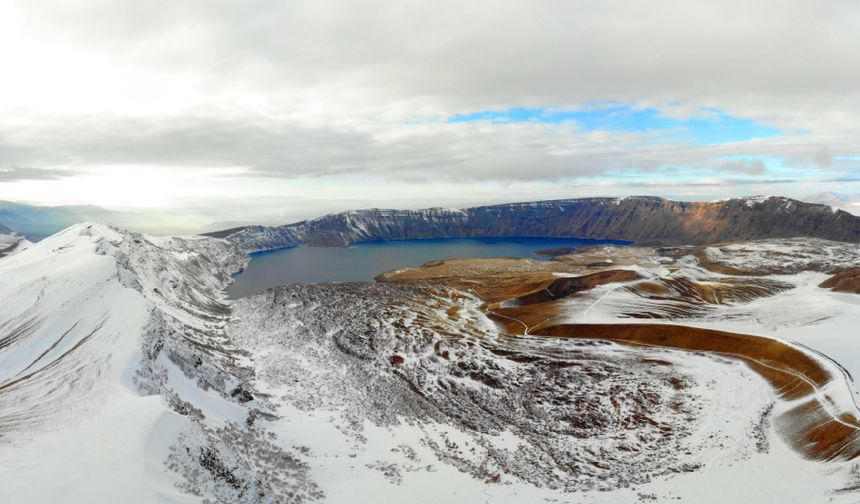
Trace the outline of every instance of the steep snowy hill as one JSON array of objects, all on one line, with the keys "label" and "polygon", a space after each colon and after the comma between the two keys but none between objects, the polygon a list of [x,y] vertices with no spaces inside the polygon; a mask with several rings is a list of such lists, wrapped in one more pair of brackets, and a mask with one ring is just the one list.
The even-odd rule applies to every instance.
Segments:
[{"label": "steep snowy hill", "polygon": [[18,234],[9,229],[0,223],[0,258],[27,247],[32,244],[24,237]]},{"label": "steep snowy hill", "polygon": [[[234,347],[223,332],[231,308],[222,301],[220,291],[246,259],[223,241],[201,238],[154,238],[93,224],[80,224],[70,228],[0,262],[0,465],[0,486],[7,502],[194,502],[193,495],[221,496],[223,501],[260,502],[259,495],[312,494],[315,490],[294,487],[302,482],[300,473],[286,486],[279,479],[305,469],[247,424],[266,409],[248,382],[253,375],[244,353]],[[283,464],[283,474],[263,474],[270,464]],[[271,461],[250,460],[249,450],[273,457]]]},{"label": "steep snowy hill", "polygon": [[322,246],[341,246],[364,241],[427,238],[532,236],[545,237],[571,237],[628,240],[643,244],[706,244],[736,240],[806,236],[860,243],[860,217],[829,208],[781,197],[738,198],[713,202],[679,202],[656,197],[629,197],[625,198],[592,198],[508,204],[464,209],[384,210],[377,209],[343,212],[293,224],[275,227],[253,226],[213,234],[228,239],[247,251],[263,250],[303,244]]}]

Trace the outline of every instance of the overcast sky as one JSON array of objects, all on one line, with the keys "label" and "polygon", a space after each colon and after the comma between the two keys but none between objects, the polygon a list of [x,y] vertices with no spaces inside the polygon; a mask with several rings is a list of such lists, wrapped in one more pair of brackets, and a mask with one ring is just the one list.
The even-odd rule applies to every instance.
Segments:
[{"label": "overcast sky", "polygon": [[853,0],[587,1],[236,0],[8,0],[0,3],[0,199],[46,204],[90,204],[148,214],[166,230],[186,230],[245,222],[287,222],[345,208],[447,206],[597,195],[653,194],[682,199],[708,199],[751,194],[782,194],[798,197],[821,191],[860,192],[860,2]]}]

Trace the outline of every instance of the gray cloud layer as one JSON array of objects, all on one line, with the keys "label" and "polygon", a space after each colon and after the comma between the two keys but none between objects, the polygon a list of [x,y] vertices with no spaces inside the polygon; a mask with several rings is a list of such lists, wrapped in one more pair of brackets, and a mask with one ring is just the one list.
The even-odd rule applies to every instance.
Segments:
[{"label": "gray cloud layer", "polygon": [[54,169],[42,169],[27,167],[15,167],[11,168],[0,168],[0,182],[27,180],[57,180],[66,177],[72,176],[76,173],[72,170]]},{"label": "gray cloud layer", "polygon": [[[40,105],[46,96],[36,92],[7,112],[27,120],[0,124],[0,181],[69,173],[8,168],[17,165],[80,171],[90,165],[141,164],[189,167],[244,166],[254,175],[286,178],[331,175],[377,175],[405,180],[439,177],[451,180],[549,180],[606,175],[632,170],[646,173],[671,167],[754,176],[770,176],[762,160],[724,160],[733,156],[768,156],[829,176],[852,173],[857,164],[834,163],[833,156],[859,156],[860,60],[857,53],[860,6],[855,0],[812,2],[795,0],[655,1],[454,1],[380,0],[372,2],[317,0],[303,2],[204,0],[189,1],[85,0],[76,1],[19,2],[22,33],[92,56],[112,73],[140,72],[155,83],[117,90],[110,75],[56,75],[42,90],[77,100],[76,89],[109,89],[111,98],[58,116]],[[603,100],[657,107],[665,114],[683,116],[710,107],[786,130],[786,136],[731,145],[692,145],[644,134],[585,132],[572,125],[518,124],[446,124],[437,119],[469,111],[515,107],[580,107]],[[27,71],[11,72],[11,79],[29,79]],[[150,113],[140,104],[155,103]]]}]

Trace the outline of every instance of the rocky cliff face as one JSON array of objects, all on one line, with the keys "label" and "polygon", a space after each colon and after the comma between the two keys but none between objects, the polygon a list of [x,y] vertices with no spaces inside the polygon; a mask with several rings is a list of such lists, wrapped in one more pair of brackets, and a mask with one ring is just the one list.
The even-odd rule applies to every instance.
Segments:
[{"label": "rocky cliff face", "polygon": [[247,251],[263,250],[302,244],[321,246],[341,246],[364,241],[433,238],[480,237],[571,237],[627,240],[650,245],[708,244],[736,240],[795,237],[813,237],[850,242],[860,242],[860,217],[822,205],[810,204],[783,197],[740,198],[711,202],[683,202],[654,197],[629,197],[625,198],[591,198],[508,204],[460,209],[388,210],[372,209],[332,214],[316,219],[278,227],[250,226],[227,235],[228,239]]}]

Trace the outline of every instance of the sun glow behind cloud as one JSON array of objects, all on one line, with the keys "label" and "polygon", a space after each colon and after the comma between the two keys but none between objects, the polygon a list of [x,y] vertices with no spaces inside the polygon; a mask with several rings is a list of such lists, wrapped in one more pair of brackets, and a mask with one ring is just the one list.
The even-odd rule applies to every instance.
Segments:
[{"label": "sun glow behind cloud", "polygon": [[237,185],[233,182],[246,170],[240,168],[186,169],[171,167],[132,166],[89,166],[86,171],[61,180],[24,180],[16,182],[9,190],[23,200],[43,202],[50,205],[67,205],[80,204],[82,195],[89,204],[114,208],[137,209],[170,206],[178,201],[194,199],[209,199],[228,196],[233,197],[248,197],[254,192],[252,187],[243,188],[242,184]]}]

